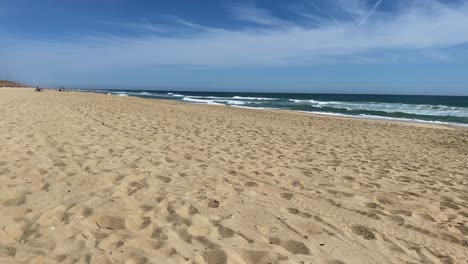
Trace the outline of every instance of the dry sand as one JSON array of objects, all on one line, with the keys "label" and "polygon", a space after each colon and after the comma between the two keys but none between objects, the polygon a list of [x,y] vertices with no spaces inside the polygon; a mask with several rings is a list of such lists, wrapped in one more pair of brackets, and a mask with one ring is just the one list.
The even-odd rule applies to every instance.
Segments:
[{"label": "dry sand", "polygon": [[468,130],[440,126],[327,117],[281,111],[251,110],[220,106],[196,105],[165,101],[72,92],[62,93],[51,91],[36,93],[29,89],[0,89],[0,263],[322,263],[468,263]]}]

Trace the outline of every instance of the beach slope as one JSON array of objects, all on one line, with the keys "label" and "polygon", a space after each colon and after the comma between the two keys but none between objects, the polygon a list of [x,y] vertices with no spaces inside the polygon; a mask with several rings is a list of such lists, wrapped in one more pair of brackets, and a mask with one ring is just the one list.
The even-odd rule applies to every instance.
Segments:
[{"label": "beach slope", "polygon": [[329,263],[466,263],[468,258],[468,133],[464,128],[319,116],[284,111],[243,109],[231,107],[187,104],[176,102],[75,92],[63,93],[52,91],[37,94],[31,89],[0,89],[0,263]]}]

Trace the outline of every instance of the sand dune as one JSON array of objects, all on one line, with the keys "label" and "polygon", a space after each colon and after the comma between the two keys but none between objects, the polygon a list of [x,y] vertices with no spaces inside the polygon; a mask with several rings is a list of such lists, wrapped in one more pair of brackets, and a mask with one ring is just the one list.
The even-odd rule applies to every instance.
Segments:
[{"label": "sand dune", "polygon": [[21,84],[13,82],[6,80],[0,80],[0,88],[7,87],[7,88],[18,87],[26,87],[26,85]]},{"label": "sand dune", "polygon": [[468,130],[441,126],[326,117],[289,112],[241,109],[221,106],[194,105],[165,101],[82,93],[34,92],[29,89],[0,89],[0,263],[328,263],[468,263]]}]

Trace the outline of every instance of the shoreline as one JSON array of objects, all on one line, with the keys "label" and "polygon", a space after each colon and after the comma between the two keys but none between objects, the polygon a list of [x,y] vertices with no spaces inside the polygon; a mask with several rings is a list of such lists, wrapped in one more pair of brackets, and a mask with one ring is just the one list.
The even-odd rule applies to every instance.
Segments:
[{"label": "shoreline", "polygon": [[103,92],[88,91],[71,89],[70,91],[87,93],[107,95],[123,97],[123,98],[128,97],[152,100],[159,100],[168,101],[198,105],[222,106],[227,107],[256,110],[279,111],[294,113],[298,114],[299,113],[311,115],[316,116],[322,116],[336,118],[348,118],[360,120],[369,120],[386,122],[390,122],[416,124],[421,124],[438,126],[454,128],[459,129],[468,129],[468,124],[460,123],[447,122],[437,121],[431,121],[415,119],[397,118],[390,117],[370,116],[346,115],[346,114],[323,112],[313,112],[296,110],[288,109],[272,108],[252,107],[236,105],[226,105],[219,103],[214,104],[193,102],[174,99],[149,98],[144,96],[132,95],[106,94]]}]

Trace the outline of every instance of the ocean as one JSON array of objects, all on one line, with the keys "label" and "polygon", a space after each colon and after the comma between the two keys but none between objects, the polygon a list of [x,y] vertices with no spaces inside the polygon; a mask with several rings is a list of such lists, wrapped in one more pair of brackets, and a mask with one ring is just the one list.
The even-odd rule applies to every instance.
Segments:
[{"label": "ocean", "polygon": [[292,93],[253,93],[217,92],[169,91],[140,90],[85,90],[94,92],[120,96],[131,96],[147,98],[176,100],[191,103],[219,105],[259,109],[278,109],[308,112],[317,114],[347,116],[363,118],[436,123],[468,126],[468,96],[429,96],[407,95],[380,95],[346,94],[314,94]]}]

